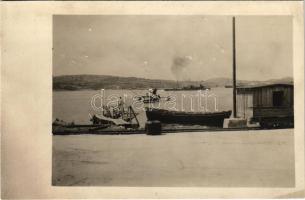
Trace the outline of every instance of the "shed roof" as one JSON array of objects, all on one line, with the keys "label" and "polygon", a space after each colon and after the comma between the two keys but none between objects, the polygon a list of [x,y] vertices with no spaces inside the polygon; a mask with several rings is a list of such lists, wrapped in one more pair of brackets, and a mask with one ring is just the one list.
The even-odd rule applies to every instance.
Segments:
[{"label": "shed roof", "polygon": [[293,84],[291,83],[273,83],[271,84],[261,84],[251,85],[237,86],[237,93],[241,94],[242,93],[246,93],[251,92],[257,89],[263,88],[280,87],[293,87]]}]

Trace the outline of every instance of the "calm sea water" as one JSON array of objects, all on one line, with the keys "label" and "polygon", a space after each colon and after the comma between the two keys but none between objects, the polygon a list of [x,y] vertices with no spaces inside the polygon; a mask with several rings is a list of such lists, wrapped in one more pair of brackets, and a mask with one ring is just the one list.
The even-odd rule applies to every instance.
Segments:
[{"label": "calm sea water", "polygon": [[[73,122],[81,124],[88,124],[91,116],[96,113],[100,113],[100,109],[101,103],[113,105],[117,103],[120,96],[126,105],[132,105],[134,109],[138,113],[138,118],[142,127],[145,123],[146,117],[144,110],[145,107],[149,106],[157,108],[164,108],[172,110],[202,112],[210,112],[232,110],[232,89],[228,88],[212,88],[211,90],[205,91],[165,91],[161,90],[157,93],[162,97],[163,97],[159,103],[149,104],[144,104],[133,99],[135,97],[144,95],[149,91],[145,90],[108,90],[100,91],[102,90],[90,91],[53,91],[53,121],[57,118],[69,122]],[[170,100],[165,99],[170,96]]]}]

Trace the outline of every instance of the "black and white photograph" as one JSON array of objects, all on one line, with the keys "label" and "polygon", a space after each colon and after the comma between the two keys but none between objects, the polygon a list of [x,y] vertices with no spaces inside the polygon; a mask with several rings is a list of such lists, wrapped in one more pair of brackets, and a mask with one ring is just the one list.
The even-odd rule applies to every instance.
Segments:
[{"label": "black and white photograph", "polygon": [[5,2],[1,3],[1,54],[1,198],[6,199],[176,199],[251,198],[304,198],[304,129],[304,82],[304,13],[302,1],[55,1]]},{"label": "black and white photograph", "polygon": [[295,187],[294,130],[294,101],[292,16],[164,15],[53,15],[53,32],[52,65],[53,69],[52,116],[52,186],[101,186],[176,187]]}]

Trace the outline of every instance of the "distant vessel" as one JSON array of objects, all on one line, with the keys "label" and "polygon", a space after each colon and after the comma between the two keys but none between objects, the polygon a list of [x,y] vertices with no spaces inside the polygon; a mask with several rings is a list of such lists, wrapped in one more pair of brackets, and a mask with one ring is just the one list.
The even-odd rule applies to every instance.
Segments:
[{"label": "distant vessel", "polygon": [[185,91],[200,90],[208,90],[211,88],[202,85],[200,84],[201,85],[197,86],[192,85],[179,88],[169,88],[163,90],[167,91]]},{"label": "distant vessel", "polygon": [[157,120],[161,122],[161,123],[170,124],[184,124],[199,125],[203,125],[215,127],[222,127],[225,118],[229,118],[231,115],[232,111],[214,112],[204,113],[206,112],[192,112],[176,111],[172,111],[168,110],[151,108],[147,108],[146,111],[146,115],[148,120],[151,121]]}]

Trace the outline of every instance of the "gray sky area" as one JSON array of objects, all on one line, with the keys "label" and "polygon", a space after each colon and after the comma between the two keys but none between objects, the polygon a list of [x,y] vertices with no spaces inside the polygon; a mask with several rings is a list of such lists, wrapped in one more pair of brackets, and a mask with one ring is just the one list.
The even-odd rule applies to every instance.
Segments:
[{"label": "gray sky area", "polygon": [[[64,75],[86,74],[105,75],[128,76],[156,79],[189,80],[204,80],[212,78],[232,76],[232,16],[140,16],[100,15],[98,16],[54,16],[53,21],[53,76]],[[292,18],[288,16],[236,16],[237,78],[245,80],[264,80],[292,76]]]}]

